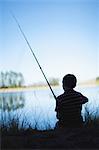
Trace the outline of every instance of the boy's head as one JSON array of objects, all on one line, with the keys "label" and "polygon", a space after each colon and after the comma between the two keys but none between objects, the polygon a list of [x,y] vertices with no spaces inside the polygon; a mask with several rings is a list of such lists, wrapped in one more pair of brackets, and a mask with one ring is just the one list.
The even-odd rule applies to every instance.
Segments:
[{"label": "boy's head", "polygon": [[63,89],[66,90],[67,88],[71,89],[75,88],[77,81],[76,77],[72,74],[68,74],[64,76],[63,79]]}]

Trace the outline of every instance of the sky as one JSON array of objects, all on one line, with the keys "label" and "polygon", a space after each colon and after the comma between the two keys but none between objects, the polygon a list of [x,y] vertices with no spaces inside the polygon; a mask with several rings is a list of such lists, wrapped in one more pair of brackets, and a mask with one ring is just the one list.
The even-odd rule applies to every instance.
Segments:
[{"label": "sky", "polygon": [[48,79],[53,77],[62,80],[64,75],[70,73],[74,74],[77,78],[79,82],[95,78],[95,77],[99,76],[99,0],[0,0],[0,71],[4,71],[3,72],[12,70],[16,72],[21,72],[24,76],[25,80],[25,84],[30,84],[40,82],[40,81],[44,82],[45,80],[32,54],[17,25],[10,12],[11,11],[13,12],[17,19],[29,42],[43,70]]}]

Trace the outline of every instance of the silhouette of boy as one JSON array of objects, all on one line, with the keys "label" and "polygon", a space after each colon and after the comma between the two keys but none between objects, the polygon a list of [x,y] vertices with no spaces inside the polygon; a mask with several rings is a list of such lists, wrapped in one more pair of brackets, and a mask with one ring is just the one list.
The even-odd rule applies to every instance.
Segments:
[{"label": "silhouette of boy", "polygon": [[76,77],[72,74],[68,74],[63,77],[63,83],[62,81],[63,85],[64,93],[58,96],[56,100],[56,107],[55,109],[57,118],[59,121],[57,122],[56,127],[81,127],[83,124],[83,120],[82,116],[81,116],[82,104],[86,104],[84,103],[88,102],[88,98],[84,96],[80,93],[74,90],[74,89],[76,86],[77,81]]}]

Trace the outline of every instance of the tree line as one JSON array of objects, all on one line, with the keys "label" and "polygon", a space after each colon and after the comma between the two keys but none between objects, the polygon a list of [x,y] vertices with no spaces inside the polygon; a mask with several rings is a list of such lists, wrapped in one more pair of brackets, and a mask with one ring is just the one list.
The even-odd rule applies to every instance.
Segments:
[{"label": "tree line", "polygon": [[0,86],[1,88],[14,87],[19,87],[23,86],[24,82],[24,78],[22,74],[22,73],[19,72],[19,73],[12,71],[8,71],[4,72],[0,72]]},{"label": "tree line", "polygon": [[97,76],[96,81],[99,81],[99,77],[98,78]]},{"label": "tree line", "polygon": [[[53,78],[49,78],[48,80],[50,85],[53,86],[58,86],[59,84],[59,79],[57,78],[51,77]],[[47,86],[49,85],[45,82],[41,82],[43,81],[39,82],[38,82],[31,85],[31,86],[36,87],[41,86],[39,87]]]}]

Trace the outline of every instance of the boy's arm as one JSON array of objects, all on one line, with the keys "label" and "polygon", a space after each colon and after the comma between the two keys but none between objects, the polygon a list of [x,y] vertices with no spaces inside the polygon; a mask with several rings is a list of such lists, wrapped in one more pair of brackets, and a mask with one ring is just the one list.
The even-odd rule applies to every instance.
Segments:
[{"label": "boy's arm", "polygon": [[55,106],[56,116],[58,120],[60,118],[59,111],[59,103],[58,98],[57,96],[56,103],[56,108]]},{"label": "boy's arm", "polygon": [[88,102],[88,98],[82,95],[82,104],[84,104]]},{"label": "boy's arm", "polygon": [[56,105],[55,110],[57,113],[57,106],[58,108],[57,103],[58,103],[56,99]]},{"label": "boy's arm", "polygon": [[56,100],[56,105],[55,110],[57,113],[58,109],[58,97]]}]

